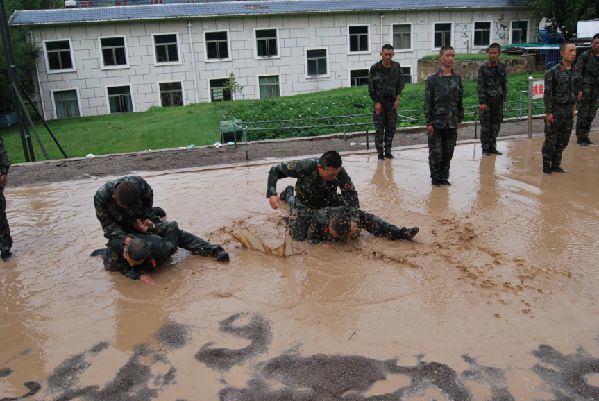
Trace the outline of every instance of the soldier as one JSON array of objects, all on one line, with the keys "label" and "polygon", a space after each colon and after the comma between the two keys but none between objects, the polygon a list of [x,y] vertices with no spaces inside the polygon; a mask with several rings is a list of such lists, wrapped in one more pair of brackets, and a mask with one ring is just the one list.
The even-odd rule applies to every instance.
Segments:
[{"label": "soldier", "polygon": [[375,143],[378,154],[378,160],[381,161],[386,157],[392,159],[395,157],[391,154],[391,148],[397,125],[397,115],[400,95],[404,87],[404,83],[400,64],[391,60],[394,55],[394,50],[393,46],[389,44],[385,44],[382,48],[381,53],[381,60],[371,66],[369,76],[369,93],[371,98],[374,102],[374,109],[373,118],[376,129]]},{"label": "soldier", "polygon": [[165,262],[179,247],[189,250],[193,255],[211,256],[220,262],[229,261],[229,255],[219,246],[213,245],[194,235],[179,229],[176,222],[161,221],[154,227],[148,228],[147,234],[129,235],[122,241],[118,239],[113,239],[108,242],[106,250],[98,250],[91,255],[103,254],[104,265],[106,270],[112,272],[119,271],[129,279],[140,280],[147,284],[154,285],[155,281],[148,275]]},{"label": "soldier", "polygon": [[545,140],[542,147],[543,163],[543,173],[549,174],[553,172],[568,173],[560,167],[562,159],[562,152],[567,146],[570,139],[576,105],[576,100],[580,98],[581,92],[582,77],[578,68],[574,63],[576,56],[576,47],[572,41],[565,41],[560,46],[561,62],[546,72],[545,79],[544,103],[546,111],[545,130]]},{"label": "soldier", "polygon": [[430,172],[433,186],[452,185],[448,180],[449,176],[450,165],[457,139],[457,131],[464,117],[464,110],[462,101],[463,93],[462,78],[452,69],[455,59],[455,52],[452,46],[443,46],[440,50],[440,56],[441,68],[426,79],[425,89],[424,112],[428,132],[429,160]]},{"label": "soldier", "polygon": [[[313,244],[317,244],[334,240],[347,240],[352,238],[353,234],[351,228],[351,219],[346,207],[342,206],[340,207],[326,207],[318,210],[314,213],[312,221],[308,231],[307,238],[308,243]],[[358,228],[363,229],[378,237],[386,237],[392,240],[396,240],[400,239],[411,240],[419,231],[419,227],[409,228],[401,228],[386,222],[377,216],[358,209]]]},{"label": "soldier", "polygon": [[[359,202],[356,190],[349,176],[343,167],[340,155],[335,151],[328,151],[318,159],[307,159],[301,161],[277,164],[270,169],[267,187],[267,197],[272,208],[277,210],[280,206],[280,199],[277,193],[276,186],[278,180],[287,177],[297,178],[295,203],[290,215],[289,227],[292,238],[297,241],[305,241],[309,226],[315,211],[324,207],[339,206],[346,206],[352,219],[352,229],[354,233],[357,229]],[[341,191],[340,197],[337,192],[338,187]]]},{"label": "soldier", "polygon": [[582,53],[578,59],[578,67],[582,76],[582,97],[579,102],[578,116],[576,127],[577,144],[584,146],[594,145],[597,143],[591,141],[589,137],[590,128],[599,106],[599,34],[596,34],[591,41],[592,48]]},{"label": "soldier", "polygon": [[504,104],[506,97],[507,74],[505,65],[499,62],[499,58],[501,54],[501,47],[498,43],[494,43],[489,46],[487,52],[489,57],[488,61],[481,65],[478,71],[478,93],[480,108],[480,118],[482,131],[481,136],[482,152],[485,157],[491,154],[502,155],[496,148],[496,141],[503,118],[503,114]]},{"label": "soldier", "polygon": [[4,191],[7,184],[8,173],[11,163],[4,143],[0,137],[0,256],[5,263],[12,255],[11,251],[12,243],[12,239],[10,233],[10,229],[6,214],[6,199],[4,195]]}]

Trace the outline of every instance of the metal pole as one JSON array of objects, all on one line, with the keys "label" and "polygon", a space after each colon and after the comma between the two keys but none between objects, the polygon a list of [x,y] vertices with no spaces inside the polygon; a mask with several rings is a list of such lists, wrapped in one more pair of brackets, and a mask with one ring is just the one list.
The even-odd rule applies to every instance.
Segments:
[{"label": "metal pole", "polygon": [[[29,113],[24,113],[24,114],[28,121],[32,129],[41,148],[43,153],[47,160],[49,160],[49,157],[41,140],[38,134],[34,124],[30,117]],[[25,110],[25,105],[21,96],[17,88],[15,87],[14,87],[15,93],[16,94],[19,101],[21,107]],[[31,148],[31,152],[33,156],[33,152]],[[14,82],[13,85],[14,86]]]},{"label": "metal pole", "polygon": [[478,111],[479,110],[475,110],[474,115],[475,113],[474,129],[475,127],[474,138],[474,139],[478,139],[477,132]]},{"label": "metal pole", "polygon": [[366,133],[367,147],[368,151],[370,149],[369,138],[369,126],[367,126]]},{"label": "metal pole", "polygon": [[533,77],[529,75],[528,82],[528,138],[531,139],[532,137],[532,124],[533,102]]},{"label": "metal pole", "polygon": [[246,161],[247,160],[249,160],[248,149],[247,132],[247,130],[245,129],[243,129],[243,133],[245,144]]}]

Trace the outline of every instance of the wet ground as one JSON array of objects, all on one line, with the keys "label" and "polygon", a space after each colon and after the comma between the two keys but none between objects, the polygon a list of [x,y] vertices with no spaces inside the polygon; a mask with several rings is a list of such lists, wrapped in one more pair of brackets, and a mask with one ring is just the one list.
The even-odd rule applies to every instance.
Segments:
[{"label": "wet ground", "polygon": [[[293,256],[281,257],[243,248],[230,232],[245,229],[275,248],[284,241],[284,211],[272,211],[265,196],[268,165],[196,172],[143,174],[154,189],[155,202],[180,226],[228,249],[232,260],[228,265],[180,251],[156,274],[154,287],[103,270],[101,261],[88,255],[104,243],[92,206],[92,196],[102,182],[91,179],[7,189],[15,258],[0,267],[0,399],[73,400],[367,400],[599,400],[599,273],[595,257],[599,241],[599,147],[568,146],[562,165],[573,174],[541,175],[541,138],[500,141],[503,156],[482,157],[479,144],[467,144],[457,147],[452,166],[452,187],[430,187],[426,148],[403,150],[397,160],[378,163],[373,155],[344,156],[344,165],[358,189],[362,208],[398,225],[421,227],[415,242],[393,242],[366,234],[351,244],[334,244],[332,249],[293,243]],[[294,181],[282,180],[279,189]]]}]

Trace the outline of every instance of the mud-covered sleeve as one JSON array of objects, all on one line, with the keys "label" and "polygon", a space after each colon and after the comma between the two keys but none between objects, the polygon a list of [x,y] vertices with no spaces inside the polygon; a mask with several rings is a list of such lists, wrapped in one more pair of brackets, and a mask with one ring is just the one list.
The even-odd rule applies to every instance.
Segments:
[{"label": "mud-covered sleeve", "polygon": [[157,218],[154,213],[152,209],[153,205],[153,191],[151,187],[145,180],[140,177],[138,183],[140,187],[141,213],[143,219],[148,219],[153,220]]},{"label": "mud-covered sleeve", "polygon": [[374,70],[374,66],[371,66],[369,73],[368,84],[368,86],[369,94],[371,98],[375,103],[380,101],[378,98],[375,85],[374,82],[374,74],[375,76]]},{"label": "mud-covered sleeve", "polygon": [[127,235],[127,233],[122,230],[118,222],[112,218],[109,212],[109,197],[110,195],[105,192],[105,187],[101,187],[96,193],[94,197],[94,205],[97,219],[99,220],[106,238],[111,239],[120,239],[122,242]]},{"label": "mud-covered sleeve", "polygon": [[128,278],[134,280],[139,280],[141,275],[140,269],[136,266],[132,268],[122,255],[123,253],[123,245],[124,239],[113,239],[109,241],[108,246],[107,252],[111,253],[106,256],[111,258],[109,262],[111,271],[119,271],[123,275]]},{"label": "mud-covered sleeve", "polygon": [[464,91],[461,77],[460,76],[458,87],[459,85],[459,90],[457,102],[458,119],[458,123],[462,122],[464,118],[464,114],[463,99]]},{"label": "mud-covered sleeve", "polygon": [[587,62],[587,54],[588,53],[584,52],[580,54],[577,59],[577,64],[581,74],[583,74],[585,70]]},{"label": "mud-covered sleeve", "polygon": [[10,168],[11,164],[9,156],[4,143],[2,139],[0,137],[0,174],[5,176],[8,172]]},{"label": "mud-covered sleeve", "polygon": [[484,77],[483,73],[484,65],[479,67],[478,72],[477,90],[478,94],[479,102],[480,105],[487,104],[487,99],[485,87]]},{"label": "mud-covered sleeve", "polygon": [[401,66],[398,62],[399,75],[399,79],[397,80],[396,87],[396,92],[398,96],[400,95],[403,90],[405,86],[404,77],[401,68]]},{"label": "mud-covered sleeve", "polygon": [[354,221],[358,221],[358,210],[360,209],[358,195],[354,185],[349,176],[344,168],[342,168],[338,176],[340,190],[342,195],[350,214],[351,219]]},{"label": "mud-covered sleeve", "polygon": [[433,126],[432,112],[433,104],[432,104],[434,97],[434,86],[431,77],[429,76],[426,81],[425,84],[424,108],[425,122],[426,126]]},{"label": "mud-covered sleeve", "polygon": [[320,209],[315,211],[313,215],[312,220],[307,232],[306,240],[309,244],[313,245],[317,245],[323,243],[324,231],[325,229],[328,230],[328,226],[330,222],[328,218],[328,214],[325,209]]},{"label": "mud-covered sleeve", "polygon": [[552,114],[553,99],[554,85],[555,80],[554,74],[555,70],[550,68],[545,75],[544,82],[544,102],[546,114]]},{"label": "mud-covered sleeve", "polygon": [[276,188],[277,181],[282,178],[290,177],[293,178],[298,178],[301,172],[304,168],[305,161],[298,162],[280,163],[275,165],[270,169],[268,178],[267,187],[267,198],[274,195],[278,195]]}]

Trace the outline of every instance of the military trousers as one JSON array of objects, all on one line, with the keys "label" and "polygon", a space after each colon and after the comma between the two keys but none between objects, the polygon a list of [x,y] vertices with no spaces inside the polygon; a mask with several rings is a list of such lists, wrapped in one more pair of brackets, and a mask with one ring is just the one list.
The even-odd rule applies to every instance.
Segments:
[{"label": "military trousers", "polygon": [[[307,237],[308,231],[313,221],[313,215],[318,209],[308,207],[298,204],[294,196],[288,196],[287,200],[290,208],[289,223],[289,232],[292,238],[296,241],[305,241]],[[325,207],[334,207],[345,206],[345,203],[340,195],[327,200]]]},{"label": "military trousers", "polygon": [[481,131],[481,143],[483,151],[487,151],[496,150],[496,140],[498,136],[503,118],[503,96],[487,97],[487,109],[480,115]]},{"label": "military trousers", "polygon": [[219,246],[214,245],[191,233],[185,231],[178,228],[178,223],[174,221],[163,221],[157,225],[153,235],[157,235],[170,242],[177,245],[177,247],[185,249],[195,255],[208,256],[213,256]]},{"label": "military trousers", "polygon": [[596,115],[599,105],[599,85],[595,84],[583,83],[582,90],[582,98],[579,103],[576,127],[576,137],[588,137],[591,125]]},{"label": "military trousers", "polygon": [[429,160],[430,176],[432,180],[446,180],[449,178],[450,164],[453,155],[457,140],[457,128],[440,128],[434,127],[433,135],[428,135]]},{"label": "military trousers", "polygon": [[562,154],[569,142],[573,125],[574,109],[574,103],[569,103],[565,104],[553,104],[553,119],[552,123],[549,127],[545,120],[545,140],[542,147],[543,167],[549,167],[554,169],[560,167],[562,159]]},{"label": "military trousers", "polygon": [[397,113],[394,106],[396,98],[386,98],[381,101],[381,109],[379,114],[377,115],[375,110],[373,110],[373,119],[376,131],[375,138],[375,145],[376,149],[379,154],[390,153],[397,126]]},{"label": "military trousers", "polygon": [[6,214],[6,199],[4,195],[3,191],[0,191],[0,250],[4,252],[11,250],[12,244],[12,240],[9,226]]},{"label": "military trousers", "polygon": [[377,237],[384,237],[391,238],[393,232],[397,227],[385,221],[379,217],[373,214],[359,210],[358,213],[358,227],[372,234]]}]

